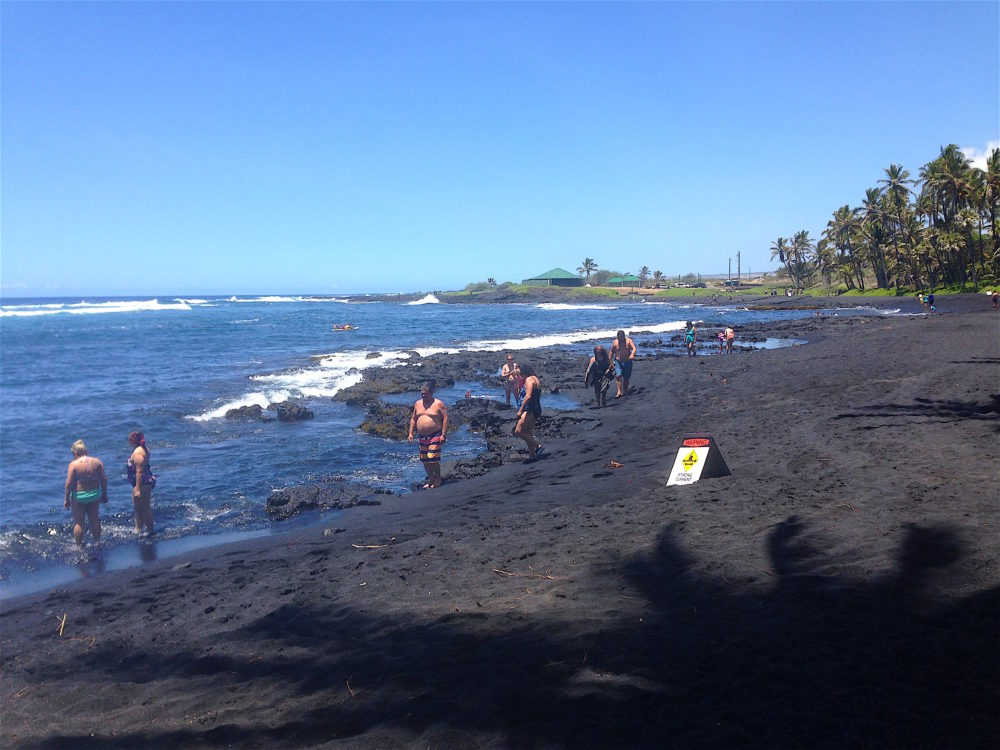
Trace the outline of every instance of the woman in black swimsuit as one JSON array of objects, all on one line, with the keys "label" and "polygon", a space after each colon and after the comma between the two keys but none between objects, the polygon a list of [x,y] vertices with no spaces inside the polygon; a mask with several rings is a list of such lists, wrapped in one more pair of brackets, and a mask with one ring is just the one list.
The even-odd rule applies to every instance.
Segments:
[{"label": "woman in black swimsuit", "polygon": [[514,435],[525,441],[528,447],[530,461],[538,458],[543,452],[543,446],[534,438],[533,431],[536,421],[541,414],[540,398],[541,388],[539,379],[530,365],[520,364],[521,375],[525,377],[525,395],[518,412],[518,421],[514,431]]}]

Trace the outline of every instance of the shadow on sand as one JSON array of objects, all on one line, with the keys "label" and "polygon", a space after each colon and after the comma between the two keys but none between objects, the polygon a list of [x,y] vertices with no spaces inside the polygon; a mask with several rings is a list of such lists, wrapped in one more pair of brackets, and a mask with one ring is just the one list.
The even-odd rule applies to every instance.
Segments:
[{"label": "shadow on sand", "polygon": [[242,653],[260,654],[254,659],[149,651],[123,660],[121,653],[94,654],[91,682],[176,678],[179,685],[212,685],[222,695],[251,692],[276,708],[279,723],[196,725],[189,730],[107,737],[64,736],[18,747],[309,747],[382,737],[381,746],[397,746],[402,736],[445,747],[474,747],[487,733],[499,747],[704,748],[991,747],[1000,731],[997,631],[1000,587],[945,603],[928,592],[946,590],[950,569],[963,559],[963,543],[949,528],[911,527],[896,555],[896,570],[883,577],[850,578],[822,574],[836,553],[793,516],[774,529],[768,541],[770,564],[765,578],[737,580],[699,575],[670,526],[662,531],[654,551],[584,575],[626,579],[646,604],[640,618],[621,616],[613,628],[595,629],[542,616],[456,613],[427,623],[345,609],[315,610],[285,603],[228,637]]}]

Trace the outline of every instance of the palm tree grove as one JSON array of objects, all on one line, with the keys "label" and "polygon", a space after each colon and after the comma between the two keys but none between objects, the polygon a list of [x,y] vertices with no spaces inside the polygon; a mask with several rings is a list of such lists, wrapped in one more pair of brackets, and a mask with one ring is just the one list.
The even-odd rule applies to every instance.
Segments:
[{"label": "palm tree grove", "polygon": [[994,149],[988,156],[986,170],[976,168],[955,144],[941,148],[939,156],[920,169],[918,180],[900,165],[890,164],[875,187],[868,188],[859,206],[844,205],[835,210],[820,238],[814,241],[804,229],[787,238],[779,237],[771,244],[771,258],[779,263],[793,285],[803,289],[817,284],[845,286],[849,290],[883,289],[901,291],[996,284],[1000,276],[1000,239],[995,226],[1000,200],[1000,149]]}]

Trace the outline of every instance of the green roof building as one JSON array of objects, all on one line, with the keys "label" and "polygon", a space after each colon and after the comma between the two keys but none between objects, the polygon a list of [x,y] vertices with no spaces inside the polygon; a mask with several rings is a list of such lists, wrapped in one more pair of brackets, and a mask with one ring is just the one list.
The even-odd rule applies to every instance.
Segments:
[{"label": "green roof building", "polygon": [[606,286],[611,287],[641,287],[641,282],[638,276],[632,275],[628,275],[624,276],[618,276],[609,278],[605,283]]},{"label": "green roof building", "polygon": [[531,278],[522,280],[522,284],[526,286],[549,286],[578,287],[583,285],[583,280],[578,276],[560,268],[555,268],[545,273]]}]

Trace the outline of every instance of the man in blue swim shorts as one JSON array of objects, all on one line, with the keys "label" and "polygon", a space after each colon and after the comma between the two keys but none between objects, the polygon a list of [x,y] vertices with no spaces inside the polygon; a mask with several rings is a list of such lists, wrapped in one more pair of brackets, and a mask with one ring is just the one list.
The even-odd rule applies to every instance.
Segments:
[{"label": "man in blue swim shorts", "polygon": [[415,402],[409,428],[408,439],[412,444],[415,430],[418,436],[419,455],[427,476],[427,481],[423,486],[424,490],[439,487],[442,481],[440,466],[441,450],[446,438],[448,423],[447,409],[441,400],[435,398],[433,393],[434,385],[429,380],[421,386],[421,398]]},{"label": "man in blue swim shorts", "polygon": [[615,398],[619,398],[627,394],[632,371],[633,363],[637,349],[635,344],[631,338],[627,336],[623,330],[619,330],[615,340],[611,343],[610,354],[615,369],[617,392]]}]

